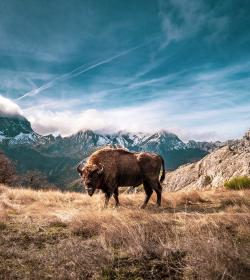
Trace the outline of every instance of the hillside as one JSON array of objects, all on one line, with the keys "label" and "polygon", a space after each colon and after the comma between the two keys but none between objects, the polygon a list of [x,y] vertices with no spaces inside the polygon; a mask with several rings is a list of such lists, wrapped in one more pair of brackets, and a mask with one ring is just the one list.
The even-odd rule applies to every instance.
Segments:
[{"label": "hillside", "polygon": [[141,211],[138,207],[142,202],[144,194],[121,194],[121,200],[122,206],[118,209],[112,209],[113,199],[109,209],[102,210],[103,196],[97,194],[91,198],[83,194],[71,193],[64,193],[53,191],[34,191],[27,189],[11,189],[1,185],[0,190],[0,279],[106,279],[203,279],[250,279],[250,250],[249,246],[250,226],[250,191],[225,191],[181,192],[175,193],[165,192],[163,196],[163,205],[160,209],[154,207],[154,201],[150,201],[147,209]]},{"label": "hillside", "polygon": [[161,154],[165,160],[167,170],[172,170],[183,164],[197,161],[222,144],[218,142],[214,143],[189,141],[188,143],[184,143],[177,135],[165,131],[161,131],[157,133],[132,133],[121,131],[116,133],[110,134],[95,132],[91,130],[82,130],[77,133],[67,137],[48,135],[46,136],[40,135],[33,130],[28,120],[21,116],[17,115],[0,115],[0,147],[10,159],[16,163],[17,170],[22,173],[31,170],[38,170],[45,174],[50,182],[62,188],[67,188],[69,184],[78,178],[75,168],[78,162],[87,157],[94,151],[103,146],[116,146],[123,147],[132,151],[149,151]]},{"label": "hillside", "polygon": [[233,177],[240,176],[250,176],[250,132],[247,132],[241,140],[228,141],[227,145],[214,151],[196,163],[188,164],[180,167],[174,171],[167,174],[164,184],[165,189],[173,191],[184,189],[200,189],[208,187],[220,187],[227,180]]}]

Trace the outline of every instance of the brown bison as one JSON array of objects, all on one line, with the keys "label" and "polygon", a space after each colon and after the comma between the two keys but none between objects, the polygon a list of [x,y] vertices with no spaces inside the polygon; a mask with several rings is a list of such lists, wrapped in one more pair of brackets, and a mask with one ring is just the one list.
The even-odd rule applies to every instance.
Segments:
[{"label": "brown bison", "polygon": [[[164,161],[162,157],[156,154],[144,152],[137,153],[133,153],[123,149],[104,148],[95,152],[90,156],[85,165],[81,164],[76,168],[82,178],[83,182],[87,189],[89,195],[92,196],[96,189],[101,189],[105,194],[105,207],[107,206],[111,196],[114,195],[117,207],[119,205],[118,192],[118,186],[138,186],[143,183],[146,196],[142,208],[145,208],[152,194],[153,190],[157,193],[157,205],[161,206],[161,196],[162,188],[160,184],[164,179],[165,177]],[[161,165],[163,169],[160,181],[159,180]]]}]

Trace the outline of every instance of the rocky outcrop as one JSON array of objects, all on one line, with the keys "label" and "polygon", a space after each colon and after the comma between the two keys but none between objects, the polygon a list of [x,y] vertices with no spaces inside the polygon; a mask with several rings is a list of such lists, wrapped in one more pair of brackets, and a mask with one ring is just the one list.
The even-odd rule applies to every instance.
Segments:
[{"label": "rocky outcrop", "polygon": [[182,189],[202,189],[208,187],[216,188],[223,186],[224,182],[232,177],[239,176],[250,175],[250,132],[249,130],[241,140],[236,140],[228,141],[225,146],[214,151],[206,156],[198,162],[181,166],[174,171],[167,173],[164,185],[165,190],[174,191]]}]

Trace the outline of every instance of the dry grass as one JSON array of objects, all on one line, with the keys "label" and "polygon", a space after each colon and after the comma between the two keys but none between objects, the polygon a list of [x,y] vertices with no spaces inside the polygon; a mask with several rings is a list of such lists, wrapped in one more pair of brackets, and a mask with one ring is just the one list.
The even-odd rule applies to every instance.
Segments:
[{"label": "dry grass", "polygon": [[103,201],[103,195],[96,195],[91,198],[85,195],[76,193],[64,193],[53,191],[34,191],[26,189],[11,189],[0,185],[0,279],[180,279],[250,279],[250,211],[250,191],[230,191],[220,190],[216,191],[164,193],[163,200],[163,206],[159,209],[154,206],[155,196],[146,210],[140,210],[139,206],[143,200],[143,194],[121,194],[122,207],[114,210],[112,202],[108,209],[102,209]]}]

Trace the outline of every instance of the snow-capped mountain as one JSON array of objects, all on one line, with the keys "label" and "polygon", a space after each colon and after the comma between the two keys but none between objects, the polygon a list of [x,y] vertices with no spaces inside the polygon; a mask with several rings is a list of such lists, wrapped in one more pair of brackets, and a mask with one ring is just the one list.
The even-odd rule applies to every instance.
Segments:
[{"label": "snow-capped mountain", "polygon": [[2,144],[13,145],[32,145],[45,144],[52,140],[54,138],[52,135],[46,136],[42,136],[32,130],[30,122],[27,119],[22,116],[18,115],[0,115],[0,143]]},{"label": "snow-capped mountain", "polygon": [[52,135],[43,136],[33,131],[29,121],[23,117],[14,115],[16,116],[0,116],[0,143],[10,145],[31,145],[35,147],[40,147],[44,144],[52,153],[61,152],[72,154],[82,152],[86,154],[87,151],[106,145],[118,147],[123,147],[129,150],[138,151],[145,150],[155,152],[179,150],[192,149],[199,149],[207,152],[213,150],[222,144],[219,142],[197,142],[192,140],[187,143],[185,143],[175,134],[164,131],[160,131],[156,133],[134,133],[123,131],[111,134],[97,132],[90,130],[82,130],[68,137],[60,137],[62,136],[55,137]]},{"label": "snow-capped mountain", "polygon": [[0,115],[0,134],[5,136],[6,137],[14,137],[21,133],[26,134],[32,133],[33,131],[32,129],[29,121],[23,117],[19,115]]},{"label": "snow-capped mountain", "polygon": [[129,150],[136,151],[150,151],[155,152],[180,150],[193,149],[199,149],[207,152],[210,150],[214,150],[220,144],[211,142],[199,142],[191,141],[185,144],[177,135],[165,131],[161,131],[153,134],[149,133],[133,133],[121,131],[112,134],[108,134],[95,132],[91,130],[84,130],[79,132],[68,137],[63,138],[62,141],[69,148],[70,146],[74,147],[73,149],[79,152],[84,151],[87,149],[92,149],[103,146],[123,147]]}]

